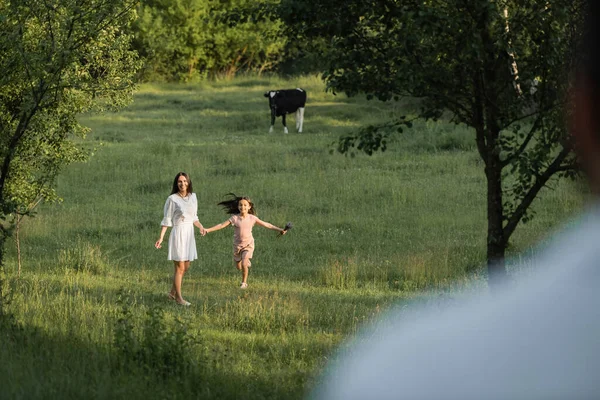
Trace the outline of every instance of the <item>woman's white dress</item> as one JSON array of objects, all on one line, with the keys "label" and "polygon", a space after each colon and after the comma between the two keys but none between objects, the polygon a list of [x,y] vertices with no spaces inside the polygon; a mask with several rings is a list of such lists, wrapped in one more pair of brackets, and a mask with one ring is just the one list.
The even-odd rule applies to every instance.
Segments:
[{"label": "woman's white dress", "polygon": [[168,251],[168,260],[179,261],[190,261],[198,259],[197,254],[193,222],[198,221],[197,210],[198,207],[195,193],[188,194],[184,199],[176,193],[169,196],[166,201],[164,208],[164,217],[161,223],[162,226],[172,227],[169,238]]}]

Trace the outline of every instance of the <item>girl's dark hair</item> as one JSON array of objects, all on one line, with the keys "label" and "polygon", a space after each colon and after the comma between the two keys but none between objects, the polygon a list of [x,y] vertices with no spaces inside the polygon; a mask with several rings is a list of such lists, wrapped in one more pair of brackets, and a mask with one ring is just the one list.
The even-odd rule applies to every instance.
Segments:
[{"label": "girl's dark hair", "polygon": [[192,182],[190,178],[187,173],[183,172],[179,172],[175,177],[173,182],[171,194],[174,194],[179,192],[178,185],[177,186],[178,178],[182,176],[187,180],[188,184],[187,192],[189,193],[193,193]]},{"label": "girl's dark hair", "polygon": [[218,203],[218,205],[222,206],[226,213],[231,214],[238,214],[239,212],[238,205],[240,200],[246,200],[250,205],[250,209],[248,212],[249,214],[256,215],[256,211],[253,203],[249,197],[245,196],[237,196],[233,193],[229,193],[226,195],[231,197],[230,199]]}]

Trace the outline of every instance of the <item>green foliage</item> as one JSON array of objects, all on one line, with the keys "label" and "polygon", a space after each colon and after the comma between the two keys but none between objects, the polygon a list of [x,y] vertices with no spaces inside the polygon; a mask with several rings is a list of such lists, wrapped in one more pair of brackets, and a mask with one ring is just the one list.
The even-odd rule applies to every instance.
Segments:
[{"label": "green foliage", "polygon": [[4,266],[0,264],[0,328],[5,327],[12,324],[13,320],[13,316],[9,309],[10,304],[12,300],[13,293],[8,281]]},{"label": "green foliage", "polygon": [[142,328],[138,330],[133,318],[131,307],[136,304],[134,297],[130,292],[120,289],[117,301],[119,309],[114,330],[113,346],[116,352],[117,365],[122,368],[141,368],[145,373],[161,378],[184,376],[193,372],[196,366],[191,357],[191,348],[198,340],[190,334],[188,324],[180,317],[175,317],[173,321],[168,321],[165,311],[161,307],[155,306],[148,309],[145,317],[142,322]]},{"label": "green foliage", "polygon": [[260,72],[271,69],[279,62],[286,40],[282,33],[282,23],[271,14],[270,9],[279,0],[143,0],[139,7],[139,19],[131,26],[136,37],[135,46],[146,58],[147,63],[145,73],[146,78],[186,81],[191,81],[222,74],[231,77],[239,70],[254,71]]},{"label": "green foliage", "polygon": [[299,300],[294,295],[283,299],[280,294],[274,291],[268,291],[267,293],[256,295],[244,294],[228,302],[223,306],[219,317],[215,318],[222,329],[229,329],[250,334],[255,333],[276,335],[303,331],[309,327],[309,318],[307,311]]},{"label": "green foliage", "polygon": [[321,272],[323,284],[328,287],[332,287],[339,290],[348,289],[356,289],[357,283],[358,268],[355,260],[349,259],[348,260],[342,261],[336,260],[330,264],[323,267]]},{"label": "green foliage", "polygon": [[132,294],[121,288],[118,293],[116,303],[119,308],[114,327],[114,335],[112,344],[117,354],[117,363],[119,368],[127,368],[129,363],[136,360],[138,351],[138,340],[134,329],[135,327],[131,308]]},{"label": "green foliage", "polygon": [[[412,120],[407,120],[405,116],[401,116],[396,120],[390,121],[373,125],[368,125],[360,129],[357,133],[346,135],[340,138],[337,143],[337,151],[342,154],[350,154],[353,158],[355,155],[354,148],[371,156],[375,151],[386,151],[391,132],[403,133],[402,125],[410,129],[413,123]],[[333,153],[332,149],[329,153]]]},{"label": "green foliage", "polygon": [[[354,95],[364,93],[367,97],[387,101],[410,97],[419,99],[419,118],[438,120],[447,112],[450,121],[471,128],[480,155],[485,167],[488,189],[488,257],[491,265],[503,257],[509,239],[518,223],[529,219],[527,211],[541,189],[555,176],[570,175],[577,168],[564,117],[570,71],[576,60],[575,49],[579,39],[582,1],[560,0],[544,1],[501,1],[473,0],[405,2],[386,0],[330,0],[312,3],[294,0],[282,0],[281,16],[298,34],[319,39],[325,36],[331,37],[331,43],[325,55],[329,65],[324,74],[329,90]],[[345,154],[355,148],[369,154],[386,148],[389,139],[406,119],[398,119],[364,128],[339,140],[337,150]]]},{"label": "green foliage", "polygon": [[[197,84],[146,84],[136,93],[134,102],[122,112],[83,116],[80,121],[93,129],[88,139],[98,145],[107,138],[122,138],[105,143],[88,163],[73,164],[61,174],[57,188],[65,200],[57,206],[44,205],[21,231],[25,270],[17,280],[14,246],[6,246],[8,283],[15,289],[10,310],[25,329],[17,341],[0,338],[0,386],[3,398],[118,399],[303,399],[314,385],[325,364],[362,326],[394,305],[402,307],[449,291],[456,298],[469,289],[484,290],[485,232],[484,177],[475,146],[444,152],[442,136],[453,135],[471,144],[471,133],[464,127],[442,121],[415,121],[413,128],[389,141],[386,153],[369,157],[359,153],[351,160],[338,154],[328,155],[326,148],[335,138],[394,115],[410,113],[393,102],[375,104],[360,97],[326,94],[322,80],[312,76],[288,79],[248,76]],[[247,292],[239,291],[239,273],[231,263],[231,231],[197,238],[199,260],[193,262],[183,282],[183,294],[193,305],[185,309],[167,298],[174,269],[166,258],[166,248],[154,250],[163,208],[175,174],[180,168],[191,174],[199,202],[199,217],[204,225],[222,222],[226,217],[216,203],[231,190],[253,196],[261,218],[279,225],[292,220],[295,228],[279,240],[273,231],[255,228],[256,249]],[[514,234],[510,254],[528,249],[583,206],[583,199],[565,180],[534,204],[538,217]],[[269,111],[262,93],[267,86],[305,87],[311,95],[303,134],[267,134]],[[176,318],[183,318],[188,337],[200,340],[186,346],[187,373],[177,376],[148,371],[148,366],[168,358],[164,353],[179,354],[166,339],[154,339],[153,355],[141,355],[146,329],[153,317],[175,338]],[[79,239],[110,254],[110,274],[66,273],[54,266],[62,248],[72,248]],[[157,307],[162,316],[152,317],[149,311]]]},{"label": "green foliage", "polygon": [[101,250],[100,246],[91,244],[91,243],[78,240],[73,247],[60,249],[58,260],[58,267],[63,270],[68,274],[72,272],[77,273],[85,273],[97,275],[106,275],[108,272],[109,264]]},{"label": "green foliage", "polygon": [[89,130],[78,122],[77,116],[89,110],[115,110],[126,104],[131,98],[134,76],[139,66],[136,53],[129,50],[130,36],[123,33],[123,28],[134,18],[133,2],[112,0],[100,2],[89,0],[80,1],[62,0],[51,3],[30,0],[13,1],[1,0],[0,6],[0,46],[1,50],[0,69],[4,72],[0,77],[0,224],[3,236],[10,235],[17,214],[27,215],[39,197],[50,201],[59,199],[53,189],[56,178],[66,165],[87,159],[88,153],[75,139],[84,137]]}]

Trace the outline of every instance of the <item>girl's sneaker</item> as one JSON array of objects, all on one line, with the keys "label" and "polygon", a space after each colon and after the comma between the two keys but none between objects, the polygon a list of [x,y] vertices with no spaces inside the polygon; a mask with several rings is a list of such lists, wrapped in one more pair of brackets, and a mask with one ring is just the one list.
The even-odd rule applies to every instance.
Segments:
[{"label": "girl's sneaker", "polygon": [[244,282],[242,282],[240,288],[241,289],[246,289],[248,286],[248,284]]}]

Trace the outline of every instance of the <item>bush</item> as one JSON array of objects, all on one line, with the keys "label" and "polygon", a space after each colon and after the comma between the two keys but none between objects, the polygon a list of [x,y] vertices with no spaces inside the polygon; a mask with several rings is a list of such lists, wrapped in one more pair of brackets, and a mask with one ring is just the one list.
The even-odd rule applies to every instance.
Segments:
[{"label": "bush", "polygon": [[75,247],[60,250],[59,254],[58,265],[67,273],[73,272],[78,273],[87,273],[97,275],[106,275],[109,268],[109,264],[99,246],[90,244],[91,243],[78,241]]},{"label": "bush", "polygon": [[197,341],[195,337],[189,333],[188,324],[178,316],[172,321],[167,321],[164,311],[157,306],[148,309],[138,330],[136,327],[130,305],[135,303],[131,293],[120,290],[117,301],[119,309],[114,332],[113,347],[116,352],[117,367],[127,369],[133,366],[141,368],[147,373],[164,379],[190,373],[196,371],[196,364],[193,360],[190,349]]},{"label": "bush", "polygon": [[331,263],[321,268],[321,280],[325,286],[337,289],[355,289],[357,285],[358,267],[356,261],[352,259],[344,261],[335,260]]}]

